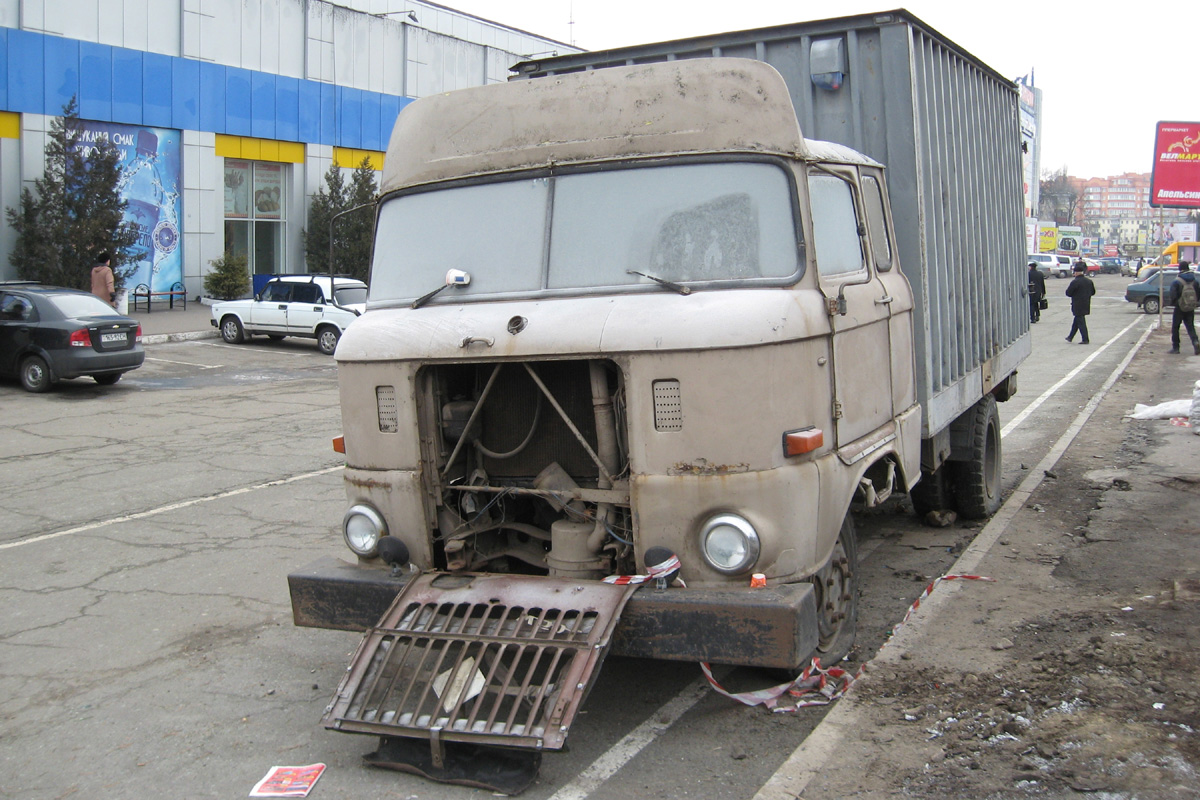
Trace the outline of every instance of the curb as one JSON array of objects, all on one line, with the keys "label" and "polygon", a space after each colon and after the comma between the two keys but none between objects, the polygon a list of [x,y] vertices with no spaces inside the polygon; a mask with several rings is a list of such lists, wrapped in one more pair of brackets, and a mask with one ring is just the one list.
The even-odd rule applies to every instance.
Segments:
[{"label": "curb", "polygon": [[187,341],[211,338],[216,338],[220,335],[218,331],[215,330],[211,331],[198,331],[174,333],[142,335],[142,341],[143,345],[150,344],[161,344],[165,343]]}]

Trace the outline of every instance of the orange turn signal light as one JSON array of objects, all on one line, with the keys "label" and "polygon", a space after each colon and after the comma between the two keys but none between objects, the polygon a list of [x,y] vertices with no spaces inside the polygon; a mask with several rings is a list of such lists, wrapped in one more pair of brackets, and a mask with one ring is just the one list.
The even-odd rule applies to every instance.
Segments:
[{"label": "orange turn signal light", "polygon": [[338,453],[345,454],[345,447],[344,436],[337,436],[332,439],[333,450]]},{"label": "orange turn signal light", "polygon": [[810,426],[802,429],[786,432],[783,436],[783,447],[785,456],[789,457],[801,455],[814,451],[824,445],[823,430]]}]

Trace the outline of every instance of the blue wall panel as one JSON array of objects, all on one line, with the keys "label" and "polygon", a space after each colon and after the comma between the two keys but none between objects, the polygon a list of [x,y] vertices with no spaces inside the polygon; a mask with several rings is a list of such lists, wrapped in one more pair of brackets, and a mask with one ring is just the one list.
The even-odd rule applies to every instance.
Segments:
[{"label": "blue wall panel", "polygon": [[351,148],[362,148],[362,91],[348,87],[338,87],[337,92],[339,100],[338,107],[338,124],[337,128],[338,142],[340,146]]},{"label": "blue wall panel", "polygon": [[340,144],[337,134],[337,95],[336,88],[333,84],[321,83],[320,87],[321,99],[321,114],[320,135],[316,143],[332,145]]},{"label": "blue wall panel", "polygon": [[112,46],[86,42],[80,42],[80,76],[79,113],[82,118],[94,120],[111,120],[113,115],[112,54]]},{"label": "blue wall panel", "polygon": [[80,41],[56,37],[45,37],[44,42],[45,53],[44,96],[48,114],[58,114],[73,97],[77,98],[80,90],[79,63],[80,55]]},{"label": "blue wall panel", "polygon": [[375,150],[385,150],[397,114],[411,99],[142,51],[0,27],[0,110],[58,116],[72,95],[78,98],[81,117],[91,120],[200,131]]},{"label": "blue wall panel", "polygon": [[142,124],[143,98],[143,61],[142,52],[125,48],[112,48],[112,121],[122,123],[138,125]]},{"label": "blue wall panel", "polygon": [[299,79],[279,75],[276,80],[276,131],[275,138],[287,141],[300,141],[299,132]]},{"label": "blue wall panel", "polygon": [[143,125],[167,128],[171,127],[172,103],[172,57],[164,55],[146,52],[143,56]]},{"label": "blue wall panel", "polygon": [[226,66],[205,62],[200,63],[200,105],[199,130],[226,134]]},{"label": "blue wall panel", "polygon": [[321,122],[321,85],[312,81],[298,81],[298,133],[297,140],[305,142],[320,142]]},{"label": "blue wall panel", "polygon": [[8,102],[8,62],[9,58],[8,35],[10,29],[0,27],[0,109],[6,109],[9,107]]},{"label": "blue wall panel", "polygon": [[251,81],[252,90],[251,99],[251,136],[258,138],[276,139],[276,76],[271,74],[253,71]]},{"label": "blue wall panel", "polygon": [[196,130],[199,126],[199,62],[194,60],[175,58],[173,62],[172,77],[172,123],[170,127],[182,130]]},{"label": "blue wall panel", "polygon": [[384,150],[386,141],[381,139],[381,109],[375,93],[365,93],[361,103],[362,117],[362,148],[372,150]]},{"label": "blue wall panel", "polygon": [[226,132],[233,135],[250,136],[252,128],[251,117],[251,72],[245,69],[226,67]]}]

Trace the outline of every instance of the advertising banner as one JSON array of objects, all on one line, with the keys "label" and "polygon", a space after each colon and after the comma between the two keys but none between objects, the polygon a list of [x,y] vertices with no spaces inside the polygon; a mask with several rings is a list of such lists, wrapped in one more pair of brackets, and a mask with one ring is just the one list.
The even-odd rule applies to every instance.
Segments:
[{"label": "advertising banner", "polygon": [[1039,228],[1037,219],[1027,218],[1025,227],[1026,231],[1026,252],[1029,254],[1040,252],[1038,248],[1038,232]]},{"label": "advertising banner", "polygon": [[1082,249],[1082,229],[1077,226],[1059,226],[1058,231],[1058,242],[1057,249],[1059,253],[1073,256],[1077,256],[1081,255]]},{"label": "advertising banner", "polygon": [[1038,250],[1039,253],[1053,253],[1057,249],[1058,243],[1058,227],[1053,223],[1043,223],[1038,224],[1038,241],[1039,245]]},{"label": "advertising banner", "polygon": [[1200,122],[1159,122],[1156,129],[1154,165],[1152,170],[1150,204],[1157,207],[1200,208]]},{"label": "advertising banner", "polygon": [[137,226],[139,237],[135,251],[134,270],[124,281],[128,291],[144,283],[153,291],[170,290],[175,283],[182,282],[182,254],[179,227],[182,209],[180,131],[84,120],[80,146],[86,151],[99,142],[108,141],[117,148],[122,174],[117,189],[127,204],[125,220]]}]

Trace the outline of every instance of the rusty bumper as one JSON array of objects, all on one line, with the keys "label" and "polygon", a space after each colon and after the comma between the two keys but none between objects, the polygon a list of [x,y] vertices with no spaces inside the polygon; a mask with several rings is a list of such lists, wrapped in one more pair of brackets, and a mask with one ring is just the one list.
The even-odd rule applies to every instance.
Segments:
[{"label": "rusty bumper", "polygon": [[[781,668],[792,668],[807,660],[818,643],[814,589],[808,582],[755,589],[657,589],[648,585],[640,587],[627,603],[614,632],[612,653],[625,656]],[[417,573],[393,576],[389,571],[355,565],[326,557],[288,575],[295,625],[361,631],[376,624],[399,592]],[[531,576],[523,579],[537,583],[541,578]]]}]

